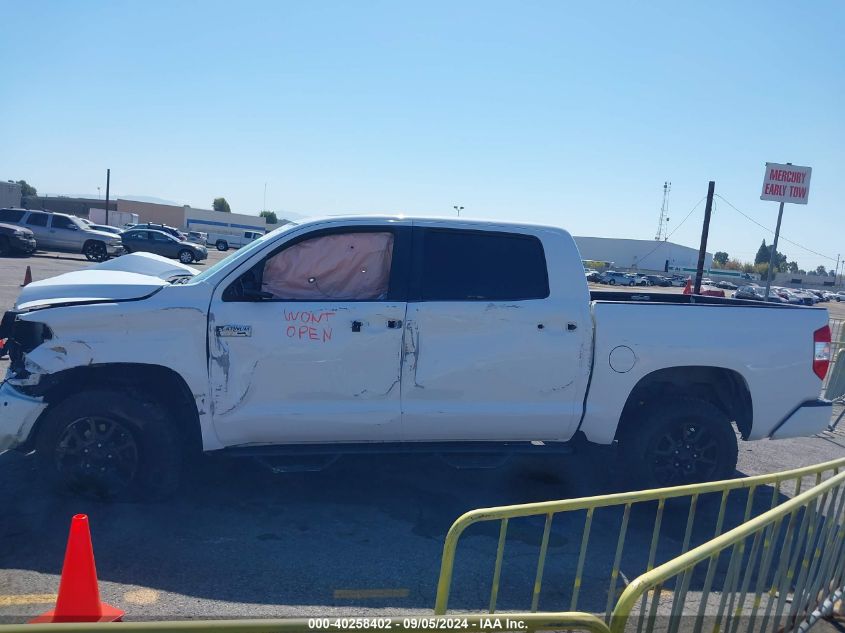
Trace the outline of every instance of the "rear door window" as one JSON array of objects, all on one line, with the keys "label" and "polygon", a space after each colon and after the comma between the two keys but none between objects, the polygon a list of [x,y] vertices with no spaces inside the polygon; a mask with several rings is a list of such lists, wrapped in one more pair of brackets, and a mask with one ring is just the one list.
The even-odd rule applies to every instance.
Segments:
[{"label": "rear door window", "polygon": [[443,229],[423,229],[421,260],[417,268],[421,276],[419,294],[422,301],[513,301],[545,298],[549,296],[548,276],[542,243],[536,237],[513,233]]},{"label": "rear door window", "polygon": [[43,213],[31,213],[29,217],[26,222],[27,225],[33,226],[37,226],[46,227],[47,225],[48,215]]},{"label": "rear door window", "polygon": [[15,223],[20,222],[26,212],[23,210],[7,209],[0,209],[0,222],[6,222]]}]

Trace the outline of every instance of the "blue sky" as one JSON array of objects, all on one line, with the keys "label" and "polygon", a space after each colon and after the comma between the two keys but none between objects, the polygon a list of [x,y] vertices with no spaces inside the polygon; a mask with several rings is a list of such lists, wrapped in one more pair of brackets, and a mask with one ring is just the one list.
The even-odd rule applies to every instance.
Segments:
[{"label": "blue sky", "polygon": [[[465,215],[551,223],[579,234],[651,239],[656,232],[663,180],[672,180],[670,231],[676,228],[715,179],[717,192],[765,226],[774,227],[778,205],[759,200],[765,161],[813,166],[809,206],[787,205],[782,235],[824,255],[845,254],[842,187],[845,170],[845,4],[835,0],[815,2],[497,2],[125,2],[3,0],[0,97],[0,179],[25,179],[49,194],[96,192],[111,167],[113,190],[119,194],[142,194],[207,208],[215,196],[226,196],[235,211],[258,213],[267,182],[267,206],[282,213],[399,212],[442,215],[463,204]],[[708,248],[750,260],[766,233],[717,199]],[[673,234],[672,241],[698,246],[703,204]],[[784,242],[781,250],[804,267],[835,263]]]}]

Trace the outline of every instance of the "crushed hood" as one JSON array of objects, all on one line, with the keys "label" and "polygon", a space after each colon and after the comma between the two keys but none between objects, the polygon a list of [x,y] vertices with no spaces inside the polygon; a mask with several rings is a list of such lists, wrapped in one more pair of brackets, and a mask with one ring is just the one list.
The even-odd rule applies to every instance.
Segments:
[{"label": "crushed hood", "polygon": [[59,304],[72,304],[105,301],[123,301],[143,298],[149,296],[168,284],[173,278],[197,275],[199,270],[151,253],[134,253],[91,266],[86,269],[67,273],[31,283],[22,289],[15,305],[15,310],[25,310]]}]

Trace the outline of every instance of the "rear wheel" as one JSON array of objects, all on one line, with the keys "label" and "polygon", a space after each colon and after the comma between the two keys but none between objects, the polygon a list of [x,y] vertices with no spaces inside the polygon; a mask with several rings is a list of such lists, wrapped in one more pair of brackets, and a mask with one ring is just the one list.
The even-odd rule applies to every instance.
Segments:
[{"label": "rear wheel", "polygon": [[180,435],[160,405],[137,393],[112,390],[92,390],[73,394],[48,410],[36,437],[36,452],[39,468],[52,486],[82,495],[104,499],[164,496],[177,486],[181,462]]},{"label": "rear wheel", "polygon": [[191,264],[194,260],[194,256],[192,252],[186,249],[179,251],[178,257],[179,261],[184,264]]},{"label": "rear wheel", "polygon": [[609,285],[616,285],[616,280],[612,278],[608,281]]},{"label": "rear wheel", "polygon": [[229,246],[228,247],[228,243],[224,240],[218,240],[216,243],[216,248],[220,251],[227,251]]},{"label": "rear wheel", "polygon": [[736,470],[738,451],[736,434],[726,414],[709,402],[695,398],[671,398],[654,404],[635,414],[636,418],[628,421],[619,438],[619,449],[628,474],[644,489],[690,484],[731,478]]},{"label": "rear wheel", "polygon": [[104,243],[96,241],[90,241],[85,243],[83,249],[83,253],[89,261],[101,262],[108,259],[108,255],[106,247]]}]

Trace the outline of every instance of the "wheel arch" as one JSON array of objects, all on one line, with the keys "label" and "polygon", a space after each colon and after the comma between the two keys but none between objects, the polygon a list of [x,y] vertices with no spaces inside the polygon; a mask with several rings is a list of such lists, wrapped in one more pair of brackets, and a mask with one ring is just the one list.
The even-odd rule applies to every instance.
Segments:
[{"label": "wheel arch", "polygon": [[167,410],[174,410],[173,420],[177,425],[189,452],[202,452],[202,442],[198,409],[193,395],[184,378],[172,369],[161,365],[134,363],[106,363],[72,368],[46,376],[36,388],[30,388],[31,394],[42,397],[48,406],[40,415],[22,448],[26,450],[32,450],[42,422],[49,410],[68,396],[92,385],[131,393],[139,391],[155,400]]},{"label": "wheel arch", "polygon": [[749,386],[740,372],[728,368],[708,366],[678,366],[657,370],[641,378],[632,390],[623,408],[616,434],[616,440],[630,425],[635,424],[640,410],[663,399],[680,396],[697,398],[710,402],[726,414],[736,425],[743,439],[747,439],[751,432],[753,419],[753,408]]}]

